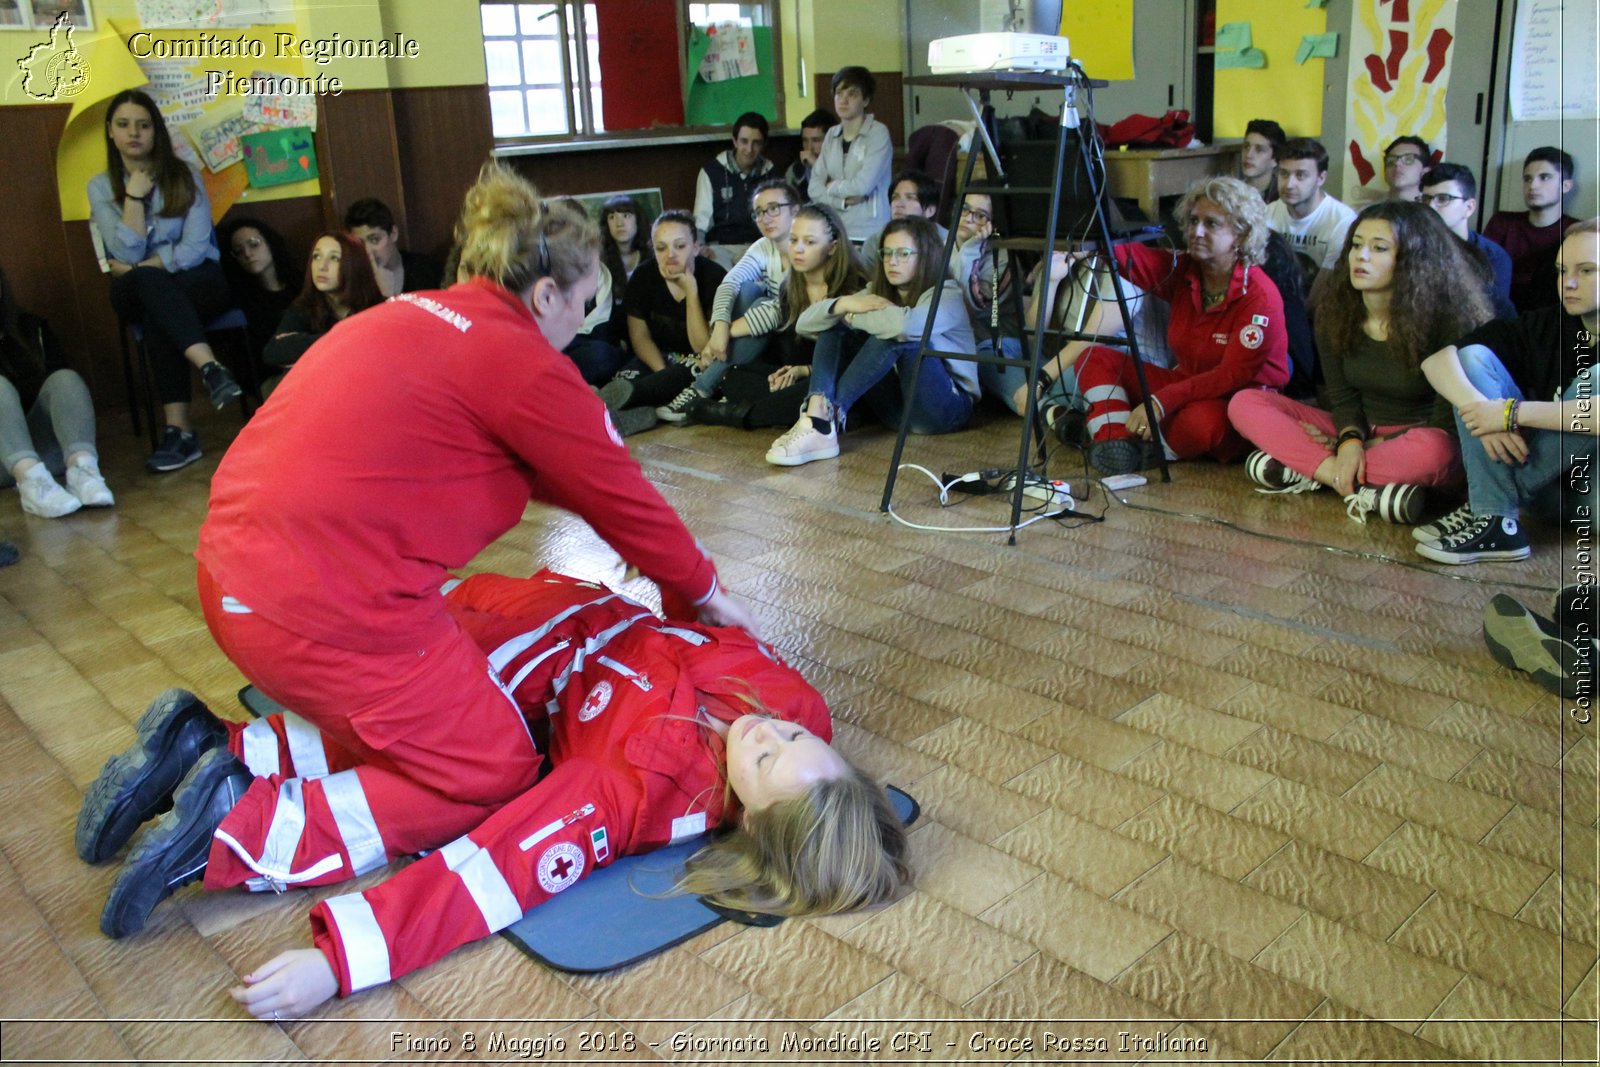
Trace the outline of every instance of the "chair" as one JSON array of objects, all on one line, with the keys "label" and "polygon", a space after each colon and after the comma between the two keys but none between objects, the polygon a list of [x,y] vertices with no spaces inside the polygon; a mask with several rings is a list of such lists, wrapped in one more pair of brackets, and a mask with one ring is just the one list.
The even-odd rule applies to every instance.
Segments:
[{"label": "chair", "polygon": [[[144,334],[141,324],[124,322],[119,333],[125,383],[134,436],[144,431],[141,421],[141,409],[146,420],[152,448],[158,447],[163,423],[156,394],[153,372],[144,345]],[[247,418],[260,402],[259,379],[249,347],[246,315],[239,308],[232,308],[207,322],[204,327],[207,337],[226,335],[235,337],[236,345],[214,345],[220,360],[225,349],[236,348],[236,358],[231,362],[224,360],[245,392],[240,401],[242,414]]]},{"label": "chair", "polygon": [[907,143],[906,168],[922,171],[940,183],[940,204],[937,218],[949,217],[956,184],[960,136],[953,128],[940,124],[932,124],[920,127],[911,133]]}]

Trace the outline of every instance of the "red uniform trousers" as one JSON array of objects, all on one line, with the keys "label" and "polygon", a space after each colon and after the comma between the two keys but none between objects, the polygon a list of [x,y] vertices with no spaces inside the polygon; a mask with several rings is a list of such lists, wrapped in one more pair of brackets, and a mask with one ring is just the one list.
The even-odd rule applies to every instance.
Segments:
[{"label": "red uniform trousers", "polygon": [[258,777],[217,830],[205,878],[207,889],[247,884],[256,889],[338,882],[367,872],[399,856],[436,847],[466,832],[534,783],[542,760],[520,710],[493,675],[485,652],[458,626],[450,638],[413,652],[379,654],[355,652],[308,640],[272,623],[227,597],[202,565],[198,581],[204,616],[219,647],[261,691],[299,715],[231,730],[230,747]]},{"label": "red uniform trousers", "polygon": [[[1091,346],[1079,358],[1074,368],[1079,390],[1089,405],[1087,425],[1095,441],[1129,437],[1124,424],[1133,405],[1144,401],[1130,354],[1104,346]],[[1228,397],[1194,400],[1175,411],[1166,413],[1160,425],[1162,440],[1179,459],[1208,455],[1225,462],[1238,458],[1246,449],[1246,441],[1234,430],[1227,417]],[[1145,364],[1145,377],[1153,392],[1190,376],[1182,371]]]}]

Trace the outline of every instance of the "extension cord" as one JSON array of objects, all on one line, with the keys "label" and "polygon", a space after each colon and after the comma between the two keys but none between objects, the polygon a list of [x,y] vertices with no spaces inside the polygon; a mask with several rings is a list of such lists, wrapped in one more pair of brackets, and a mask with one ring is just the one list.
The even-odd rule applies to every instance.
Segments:
[{"label": "extension cord", "polygon": [[1068,483],[1057,480],[1046,482],[1029,482],[1024,485],[1023,492],[1025,496],[1045,502],[1049,506],[1070,510],[1074,510],[1074,502]]}]

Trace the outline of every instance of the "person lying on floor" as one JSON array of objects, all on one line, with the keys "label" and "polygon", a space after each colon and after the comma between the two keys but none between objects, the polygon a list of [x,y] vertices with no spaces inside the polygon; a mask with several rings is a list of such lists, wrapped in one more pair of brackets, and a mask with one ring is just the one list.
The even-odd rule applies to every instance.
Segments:
[{"label": "person lying on floor", "polygon": [[[516,922],[526,911],[622,856],[646,852],[712,830],[726,830],[689,858],[675,888],[736,909],[786,916],[830,914],[883,904],[910,882],[905,832],[883,788],[831,748],[831,716],[819,693],[770,649],[738,628],[665,621],[640,604],[603,586],[546,570],[527,579],[477,574],[447,592],[448,610],[488,655],[497,681],[517,704],[551,771],[472,830],[369,890],[325,899],[310,910],[313,948],[286,951],[251,971],[231,995],[259,1019],[299,1016],[327,1000],[392,980]],[[173,810],[139,834],[106,903],[101,929],[113,938],[139,932],[156,906],[178,888],[203,878],[207,890],[244,886],[259,891],[340,881],[360,864],[345,840],[298,841],[300,826],[232,810],[242,795],[317,788],[343,824],[359,825],[364,812],[342,783],[356,773],[349,753],[292,712],[240,725],[219,720],[194,695],[174,690],[160,696],[140,720],[138,745],[109,762],[86,796],[77,831],[110,855],[171,798]],[[284,856],[320,853],[327,860],[292,873]],[[430,813],[418,809],[403,817],[425,823]],[[689,610],[668,596],[672,616]]]}]

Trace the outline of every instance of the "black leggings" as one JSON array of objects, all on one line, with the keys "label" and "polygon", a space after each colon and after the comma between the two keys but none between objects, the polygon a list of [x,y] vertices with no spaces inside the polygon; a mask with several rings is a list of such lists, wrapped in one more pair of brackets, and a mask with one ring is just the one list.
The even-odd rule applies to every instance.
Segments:
[{"label": "black leggings", "polygon": [[136,267],[111,281],[111,300],[116,313],[126,323],[142,326],[145,350],[152,369],[159,401],[164,404],[189,402],[191,389],[191,374],[184,353],[190,346],[206,341],[204,325],[229,309],[233,302],[219,263],[209,260],[191,269],[170,273],[159,267]]}]

